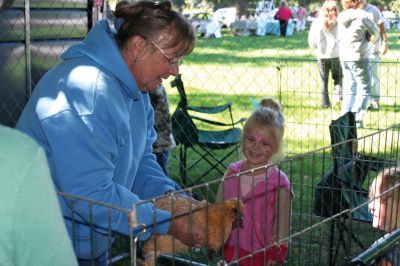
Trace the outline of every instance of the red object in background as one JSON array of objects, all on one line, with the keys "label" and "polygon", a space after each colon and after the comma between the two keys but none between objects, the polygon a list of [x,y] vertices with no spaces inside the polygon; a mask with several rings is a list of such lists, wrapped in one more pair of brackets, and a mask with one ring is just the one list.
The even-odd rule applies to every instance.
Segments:
[{"label": "red object in background", "polygon": [[278,20],[283,20],[288,21],[292,16],[292,11],[289,7],[281,6],[278,10],[275,16]]},{"label": "red object in background", "polygon": [[94,7],[102,7],[103,5],[103,0],[94,0]]}]

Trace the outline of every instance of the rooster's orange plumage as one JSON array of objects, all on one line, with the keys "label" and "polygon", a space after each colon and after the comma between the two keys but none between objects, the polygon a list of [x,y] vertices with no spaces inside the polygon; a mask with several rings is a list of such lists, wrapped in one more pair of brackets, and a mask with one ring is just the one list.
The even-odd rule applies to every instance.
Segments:
[{"label": "rooster's orange plumage", "polygon": [[[172,194],[167,197],[158,198],[155,202],[155,207],[159,209],[170,211],[173,215],[174,219],[179,219],[180,214],[190,214],[192,219],[197,222],[201,229],[201,233],[200,238],[202,247],[206,247],[210,250],[218,251],[223,245],[228,238],[231,232],[233,222],[239,217],[243,216],[243,204],[241,200],[234,199],[228,200],[222,203],[214,204],[210,204],[204,201],[200,206],[191,203],[189,198],[182,196]],[[155,265],[156,258],[162,254],[173,254],[177,252],[186,252],[188,247],[172,235],[153,235],[150,239],[145,242],[143,248],[143,255],[145,260],[141,265],[150,266]]]}]

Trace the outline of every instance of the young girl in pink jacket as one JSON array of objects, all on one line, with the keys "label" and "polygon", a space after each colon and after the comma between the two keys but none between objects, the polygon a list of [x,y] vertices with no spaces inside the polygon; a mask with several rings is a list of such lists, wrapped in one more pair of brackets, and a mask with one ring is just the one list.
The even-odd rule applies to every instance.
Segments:
[{"label": "young girl in pink jacket", "polygon": [[[288,245],[288,238],[290,227],[291,201],[294,196],[288,177],[273,163],[282,158],[282,142],[284,131],[284,119],[281,105],[272,98],[265,98],[259,103],[260,107],[256,109],[246,123],[243,130],[242,151],[245,159],[231,164],[228,168],[223,182],[220,186],[217,195],[217,201],[225,200],[236,197],[241,198],[245,206],[243,220],[235,223],[231,234],[224,247],[224,259],[230,262],[236,260],[242,266],[277,265],[284,263]],[[252,258],[246,256],[252,254]]]}]

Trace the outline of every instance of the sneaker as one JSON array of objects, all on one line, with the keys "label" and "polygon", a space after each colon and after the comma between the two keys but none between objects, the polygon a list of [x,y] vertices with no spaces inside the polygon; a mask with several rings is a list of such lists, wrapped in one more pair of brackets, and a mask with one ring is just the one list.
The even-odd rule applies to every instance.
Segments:
[{"label": "sneaker", "polygon": [[339,95],[334,94],[332,100],[332,104],[333,106],[337,106],[342,100],[341,100]]},{"label": "sneaker", "polygon": [[343,94],[341,85],[335,85],[334,88],[334,93],[337,97],[338,95],[339,100],[342,101],[342,96]]},{"label": "sneaker", "polygon": [[337,95],[338,94],[341,92],[341,87],[338,83],[337,85],[334,85],[334,91]]}]

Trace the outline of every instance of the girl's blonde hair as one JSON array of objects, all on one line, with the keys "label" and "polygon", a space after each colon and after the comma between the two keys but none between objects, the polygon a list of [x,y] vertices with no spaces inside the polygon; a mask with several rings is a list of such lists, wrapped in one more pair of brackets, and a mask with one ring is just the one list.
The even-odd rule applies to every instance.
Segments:
[{"label": "girl's blonde hair", "polygon": [[386,218],[392,218],[392,215],[396,215],[396,219],[392,219],[392,224],[390,230],[396,229],[398,221],[400,218],[400,209],[399,211],[400,203],[400,163],[395,166],[389,167],[378,173],[378,174],[373,180],[370,187],[369,192],[369,199],[373,201],[377,196],[378,198],[380,194],[383,200],[393,197],[391,202],[397,202],[397,209],[395,214],[386,214]]},{"label": "girl's blonde hair", "polygon": [[247,120],[244,126],[243,131],[243,136],[245,136],[248,131],[255,126],[260,127],[264,127],[269,130],[276,144],[274,154],[271,159],[272,162],[277,162],[284,158],[284,154],[282,146],[282,142],[284,133],[285,121],[283,114],[283,109],[277,100],[271,97],[265,97],[259,102],[259,106],[252,114]]}]

